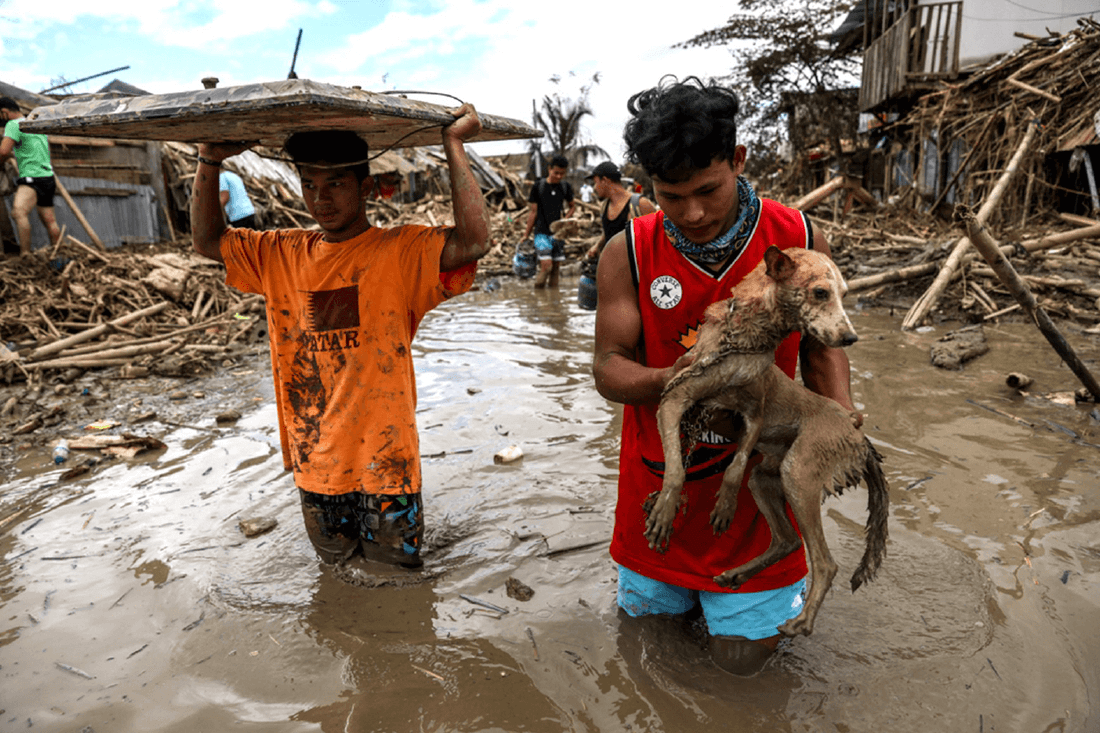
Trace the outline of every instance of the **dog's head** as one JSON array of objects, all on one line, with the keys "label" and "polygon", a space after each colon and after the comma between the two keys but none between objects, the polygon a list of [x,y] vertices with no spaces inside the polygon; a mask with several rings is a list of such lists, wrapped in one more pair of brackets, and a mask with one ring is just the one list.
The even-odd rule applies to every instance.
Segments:
[{"label": "dog's head", "polygon": [[784,251],[773,245],[765,253],[763,263],[768,277],[775,282],[778,303],[796,329],[817,339],[827,346],[842,347],[856,343],[858,337],[843,307],[842,300],[847,291],[847,286],[837,265],[828,257],[816,251],[794,248]]}]

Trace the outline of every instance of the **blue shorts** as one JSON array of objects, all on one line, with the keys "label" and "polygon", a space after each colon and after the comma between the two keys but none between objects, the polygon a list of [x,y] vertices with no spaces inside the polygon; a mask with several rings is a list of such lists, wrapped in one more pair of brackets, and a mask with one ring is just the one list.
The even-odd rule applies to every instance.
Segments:
[{"label": "blue shorts", "polygon": [[544,234],[534,234],[534,244],[539,260],[551,259],[556,262],[561,262],[565,261],[564,243],[559,239],[554,238],[550,235]]},{"label": "blue shorts", "polygon": [[681,615],[692,609],[697,603],[701,606],[710,634],[717,636],[738,636],[753,640],[768,638],[779,634],[778,626],[800,613],[803,606],[806,583],[805,579],[776,590],[747,593],[695,591],[648,578],[619,565],[618,588],[618,605],[632,617],[659,614]]}]

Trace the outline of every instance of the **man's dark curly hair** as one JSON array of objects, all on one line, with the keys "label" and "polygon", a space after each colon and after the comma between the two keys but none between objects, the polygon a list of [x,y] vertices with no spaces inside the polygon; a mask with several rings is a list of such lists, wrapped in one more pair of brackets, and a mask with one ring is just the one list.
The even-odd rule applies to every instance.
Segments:
[{"label": "man's dark curly hair", "polygon": [[353,171],[360,183],[370,174],[368,159],[369,149],[367,142],[354,132],[349,130],[313,130],[293,133],[284,144],[284,149],[297,166],[312,164],[345,165]]},{"label": "man's dark curly hair", "polygon": [[550,161],[550,167],[569,168],[569,162],[565,155],[558,153],[553,156]]},{"label": "man's dark curly hair", "polygon": [[671,182],[685,181],[695,170],[707,168],[715,159],[733,160],[737,143],[735,118],[739,109],[739,100],[735,92],[714,82],[706,83],[691,75],[682,81],[666,75],[657,86],[633,95],[626,104],[632,116],[624,130],[628,161],[641,165],[649,175]]}]

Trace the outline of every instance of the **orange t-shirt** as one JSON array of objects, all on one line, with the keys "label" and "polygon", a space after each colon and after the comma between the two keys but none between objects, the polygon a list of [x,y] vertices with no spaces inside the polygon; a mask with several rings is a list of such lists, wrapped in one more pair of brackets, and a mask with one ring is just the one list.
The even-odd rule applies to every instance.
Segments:
[{"label": "orange t-shirt", "polygon": [[417,396],[410,343],[423,316],[443,300],[470,290],[477,264],[441,275],[438,264],[448,230],[440,227],[402,226],[388,229],[374,227],[349,241],[334,243],[324,242],[322,232],[299,230],[260,231],[230,228],[222,235],[221,244],[228,284],[241,290],[265,295],[284,466],[293,471],[296,485],[303,490],[330,495],[356,491],[379,494],[416,493],[422,488],[415,410]]}]

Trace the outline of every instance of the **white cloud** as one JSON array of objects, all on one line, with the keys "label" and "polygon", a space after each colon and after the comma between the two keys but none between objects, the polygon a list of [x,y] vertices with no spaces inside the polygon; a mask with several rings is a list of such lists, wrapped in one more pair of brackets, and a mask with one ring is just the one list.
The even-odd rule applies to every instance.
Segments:
[{"label": "white cloud", "polygon": [[[302,78],[370,89],[421,89],[448,93],[476,104],[485,113],[530,121],[532,102],[557,91],[569,97],[596,71],[602,76],[589,95],[594,115],[585,121],[592,140],[621,162],[621,135],[628,96],[657,83],[663,74],[713,76],[728,73],[730,61],[726,49],[672,49],[671,45],[723,24],[735,7],[726,9],[711,0],[682,0],[673,7],[642,2],[628,5],[562,0],[550,5],[503,0],[393,0],[385,16],[376,21],[381,4],[330,0],[268,0],[259,13],[253,3],[216,3],[212,0],[104,0],[100,2],[9,0],[0,14],[0,79],[35,89],[47,87],[50,76],[87,66],[80,48],[103,41],[94,34],[111,32],[119,53],[127,50],[127,38],[142,49],[159,48],[164,52],[119,60],[135,66],[121,77],[154,93],[196,88],[201,75],[219,76],[222,86],[273,80],[288,69],[296,28],[305,27],[296,70]],[[555,74],[564,78],[557,87],[548,80]],[[66,36],[71,40],[64,49],[55,43]],[[450,106],[447,98],[423,97]]]}]

